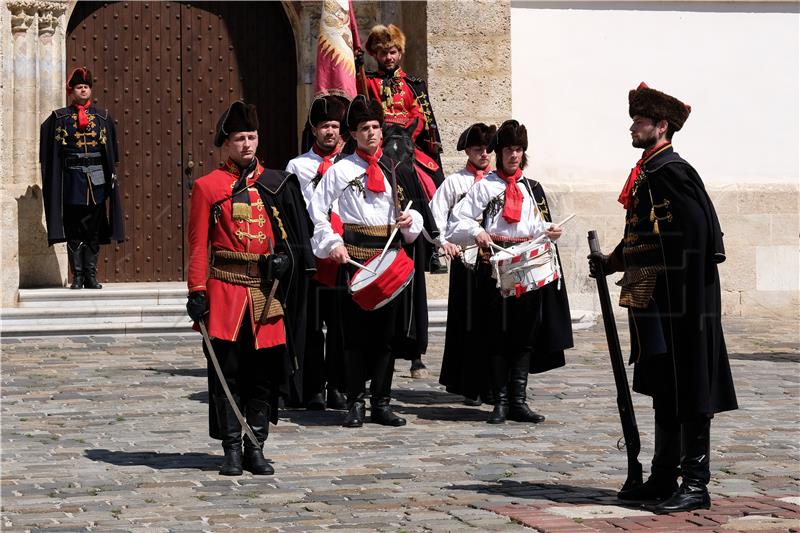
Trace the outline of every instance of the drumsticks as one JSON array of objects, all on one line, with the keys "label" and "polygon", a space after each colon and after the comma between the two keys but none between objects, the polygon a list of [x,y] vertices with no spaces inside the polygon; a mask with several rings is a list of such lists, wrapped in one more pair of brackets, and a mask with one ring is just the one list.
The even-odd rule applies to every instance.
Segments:
[{"label": "drumsticks", "polygon": [[[394,228],[382,251],[380,255],[380,259],[378,261],[378,265],[381,262],[396,234],[399,229],[399,225],[395,224]],[[413,200],[409,200],[408,204],[402,214],[406,214],[408,213],[413,202]]]},{"label": "drumsticks", "polygon": [[[551,223],[552,226],[561,227],[577,215],[574,213],[568,216],[560,222],[556,224]],[[501,247],[492,242],[490,246],[499,252],[504,252],[509,253],[507,249]],[[546,237],[545,233],[532,241],[527,241],[535,243],[542,240]]]},{"label": "drumsticks", "polygon": [[349,258],[345,261],[354,266],[358,267],[367,271],[373,274],[373,275],[377,275],[377,272],[368,267],[353,260]]}]

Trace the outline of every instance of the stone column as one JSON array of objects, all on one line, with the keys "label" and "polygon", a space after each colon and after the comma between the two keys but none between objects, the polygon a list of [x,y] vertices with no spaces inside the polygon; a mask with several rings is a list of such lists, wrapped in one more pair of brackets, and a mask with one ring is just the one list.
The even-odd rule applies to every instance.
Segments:
[{"label": "stone column", "polygon": [[0,35],[0,55],[2,59],[5,93],[11,96],[8,109],[4,109],[0,122],[3,137],[0,142],[10,149],[0,152],[0,167],[3,173],[0,183],[2,214],[0,225],[3,237],[0,243],[0,263],[2,270],[0,281],[0,304],[4,307],[16,305],[18,288],[34,286],[62,286],[66,278],[65,254],[62,246],[54,248],[47,247],[42,198],[40,170],[38,162],[40,124],[52,109],[63,106],[65,27],[67,2],[19,0],[6,2],[0,20],[8,20],[11,34]]}]

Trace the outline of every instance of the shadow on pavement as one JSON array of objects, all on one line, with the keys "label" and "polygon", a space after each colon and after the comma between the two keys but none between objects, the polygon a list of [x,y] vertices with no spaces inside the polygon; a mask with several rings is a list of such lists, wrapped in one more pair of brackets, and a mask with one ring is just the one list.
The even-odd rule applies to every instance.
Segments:
[{"label": "shadow on pavement", "polygon": [[194,401],[197,401],[201,403],[208,404],[209,402],[209,395],[207,390],[202,390],[204,391],[200,391],[187,395],[187,399]]},{"label": "shadow on pavement", "polygon": [[222,456],[203,453],[161,453],[152,451],[134,452],[115,451],[104,449],[86,449],[85,456],[91,460],[108,463],[118,466],[146,466],[157,470],[174,469],[194,469],[206,471],[217,471],[222,460]]},{"label": "shadow on pavement", "polygon": [[477,407],[458,406],[448,407],[422,407],[393,404],[393,409],[399,414],[412,414],[416,416],[420,419],[429,420],[454,421],[464,421],[485,422],[489,413],[481,410]]},{"label": "shadow on pavement", "polygon": [[612,505],[623,508],[634,509],[642,509],[639,503],[624,502],[616,498],[617,490],[585,486],[581,486],[552,483],[521,482],[509,480],[497,480],[499,481],[480,484],[454,485],[448,489],[472,491],[485,494],[502,494],[516,498],[549,501],[558,504],[579,504]]},{"label": "shadow on pavement", "polygon": [[279,417],[301,426],[340,426],[347,412],[343,410],[323,410],[289,409],[279,409]]},{"label": "shadow on pavement", "polygon": [[207,377],[207,369],[204,367],[182,369],[170,368],[157,368],[149,367],[145,369],[149,371],[176,376],[182,376],[203,378]]},{"label": "shadow on pavement", "polygon": [[434,389],[415,390],[407,389],[392,389],[392,399],[399,402],[410,404],[422,404],[426,405],[437,404],[459,404],[463,399],[463,397],[440,390]]}]

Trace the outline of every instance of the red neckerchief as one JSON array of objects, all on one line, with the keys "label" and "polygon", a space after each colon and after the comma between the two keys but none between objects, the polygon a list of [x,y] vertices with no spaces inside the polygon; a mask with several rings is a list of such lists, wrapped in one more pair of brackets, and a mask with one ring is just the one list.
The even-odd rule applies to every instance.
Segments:
[{"label": "red neckerchief", "polygon": [[81,105],[76,102],[73,102],[73,106],[77,109],[78,122],[78,130],[82,132],[88,127],[88,117],[86,111],[91,104],[91,98],[83,105]]},{"label": "red neckerchief", "polygon": [[626,210],[630,207],[632,190],[635,182],[642,172],[643,166],[651,157],[671,146],[670,141],[665,141],[665,142],[648,150],[646,150],[631,171],[623,188],[619,196],[618,201],[623,205]]},{"label": "red neckerchief", "polygon": [[356,147],[356,154],[366,162],[368,163],[366,174],[367,174],[367,189],[375,193],[385,192],[384,176],[378,164],[378,161],[382,155],[382,149],[379,147],[373,156]]},{"label": "red neckerchief", "polygon": [[341,146],[337,144],[337,146],[331,151],[327,153],[323,153],[321,149],[320,149],[315,142],[312,146],[312,150],[314,153],[322,158],[317,170],[317,176],[323,176],[328,169],[333,165],[332,159],[337,155],[338,155],[341,149]]},{"label": "red neckerchief", "polygon": [[474,177],[474,183],[478,182],[487,174],[492,171],[490,165],[483,169],[479,169],[475,166],[468,160],[466,166],[466,170],[471,173]]},{"label": "red neckerchief", "polygon": [[517,183],[522,174],[522,169],[518,168],[514,174],[509,176],[499,167],[496,172],[498,176],[506,182],[505,199],[502,215],[506,222],[511,223],[516,223],[520,221],[521,217],[523,197],[522,193]]}]

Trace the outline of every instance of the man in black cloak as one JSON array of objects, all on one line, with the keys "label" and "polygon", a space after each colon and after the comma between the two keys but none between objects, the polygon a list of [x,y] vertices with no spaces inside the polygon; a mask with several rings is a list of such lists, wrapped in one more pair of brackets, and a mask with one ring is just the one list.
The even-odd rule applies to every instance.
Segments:
[{"label": "man in black cloak", "polygon": [[[650,477],[644,484],[621,492],[620,499],[635,501],[662,501],[650,509],[657,513],[671,513],[711,507],[707,487],[710,477],[710,421],[716,413],[738,408],[721,325],[720,285],[717,265],[725,260],[722,234],[713,205],[696,170],[673,150],[671,139],[689,117],[690,107],[671,96],[648,87],[643,83],[629,94],[629,113],[633,121],[630,128],[633,146],[645,152],[631,172],[619,200],[627,210],[624,237],[610,255],[594,254],[590,256],[590,268],[594,274],[596,263],[602,263],[605,274],[622,271],[620,305],[627,308],[631,333],[631,362],[635,364],[633,390],[652,397],[655,414],[655,447]],[[676,484],[680,474],[683,484]]]}]

